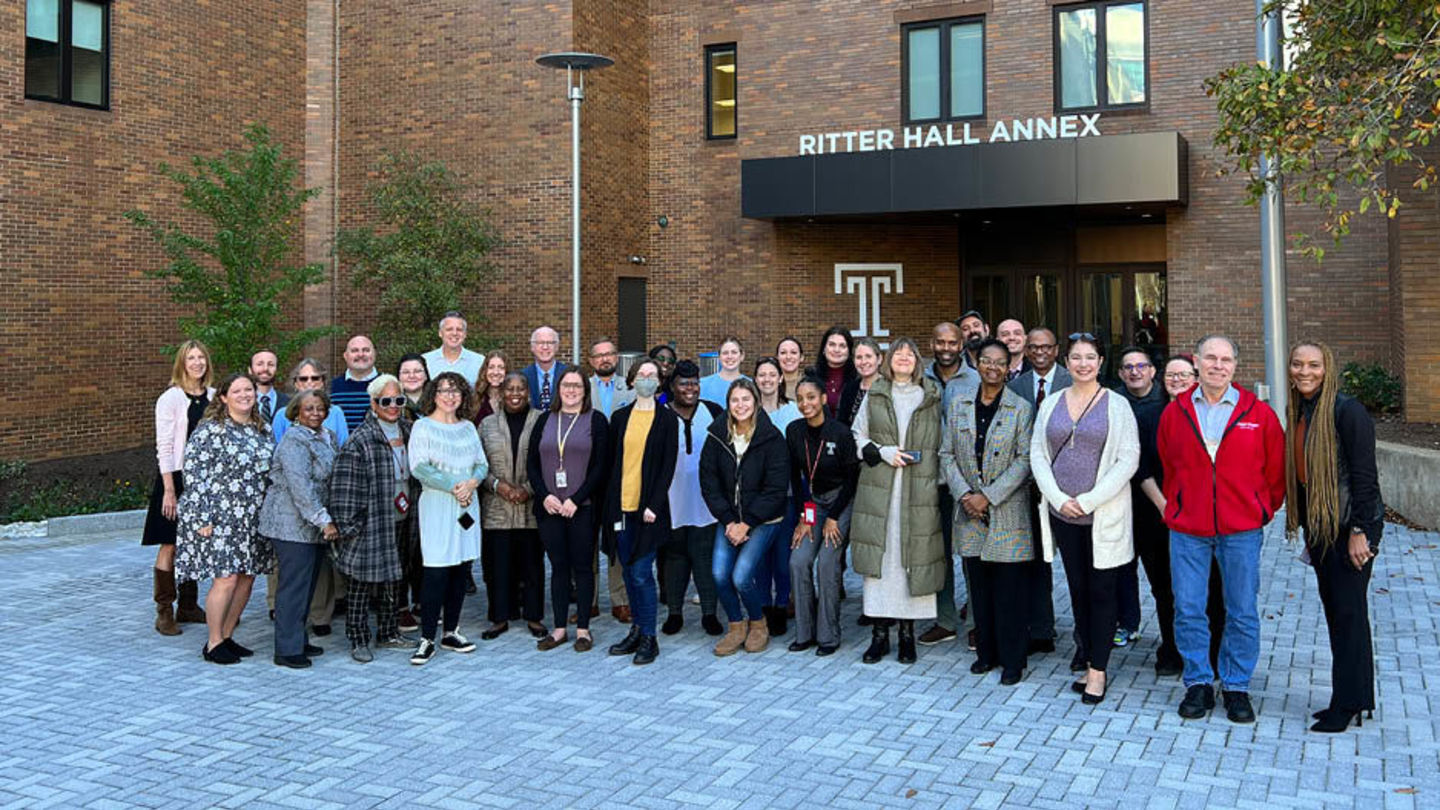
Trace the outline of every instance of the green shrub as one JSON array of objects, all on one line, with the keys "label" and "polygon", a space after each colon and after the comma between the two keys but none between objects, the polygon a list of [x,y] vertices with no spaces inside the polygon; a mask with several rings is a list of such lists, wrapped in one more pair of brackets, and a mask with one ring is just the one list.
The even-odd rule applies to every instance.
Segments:
[{"label": "green shrub", "polygon": [[1402,383],[1399,377],[1391,373],[1378,363],[1352,363],[1346,365],[1341,373],[1342,390],[1359,400],[1369,411],[1376,413],[1392,413],[1398,411],[1401,404]]},{"label": "green shrub", "polygon": [[54,517],[121,511],[142,508],[148,504],[148,492],[145,486],[133,482],[116,480],[113,486],[104,491],[81,494],[73,482],[59,481],[22,493],[12,493],[0,509],[0,523],[43,520]]}]

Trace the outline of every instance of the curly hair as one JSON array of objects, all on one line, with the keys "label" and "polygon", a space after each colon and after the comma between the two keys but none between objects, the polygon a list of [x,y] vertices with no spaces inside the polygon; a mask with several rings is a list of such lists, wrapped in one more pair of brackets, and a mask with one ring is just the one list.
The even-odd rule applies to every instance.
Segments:
[{"label": "curly hair", "polygon": [[431,416],[436,409],[436,393],[441,383],[448,383],[461,393],[461,402],[455,414],[459,420],[471,420],[477,406],[476,396],[474,390],[461,374],[448,371],[435,376],[426,386],[419,403],[419,412],[425,417]]},{"label": "curly hair", "polygon": [[[215,397],[209,403],[204,414],[204,420],[223,422],[231,421],[228,407],[222,398],[228,397],[231,387],[241,379],[248,380],[253,388],[258,388],[256,381],[248,372],[236,372],[227,376],[217,385]],[[270,433],[270,427],[257,417],[254,406],[252,406],[248,421],[244,423],[239,423],[257,430],[263,433]]]}]

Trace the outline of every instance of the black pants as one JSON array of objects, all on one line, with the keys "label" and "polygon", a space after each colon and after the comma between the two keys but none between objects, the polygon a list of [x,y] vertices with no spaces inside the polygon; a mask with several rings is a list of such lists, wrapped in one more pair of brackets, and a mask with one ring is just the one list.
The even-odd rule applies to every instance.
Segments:
[{"label": "black pants", "polygon": [[1350,564],[1348,552],[1348,536],[1341,536],[1325,554],[1312,546],[1309,551],[1326,620],[1332,656],[1332,695],[1329,708],[1352,711],[1372,710],[1375,705],[1372,637],[1368,614],[1368,588],[1373,568],[1373,559],[1358,571]]},{"label": "black pants", "polygon": [[663,577],[664,602],[670,614],[681,615],[688,584],[692,575],[699,595],[703,615],[717,615],[717,593],[713,570],[713,554],[716,525],[710,524],[702,527],[689,526],[672,529],[670,541],[661,547],[657,565]]},{"label": "black pants", "polygon": [[595,573],[593,568],[594,546],[596,539],[593,507],[588,503],[579,507],[573,517],[568,519],[555,515],[544,514],[538,518],[539,535],[551,565],[551,600],[555,627],[562,628],[567,625],[569,606],[572,601],[572,580],[574,588],[574,602],[577,606],[577,629],[587,629],[590,618],[588,607],[595,599]]},{"label": "black pants", "polygon": [[1053,574],[1052,565],[1044,560],[1041,535],[1039,491],[1032,482],[1030,486],[1032,533],[1035,545],[1034,560],[1025,564],[1027,573],[1027,613],[1030,639],[1040,641],[1051,641],[1055,639],[1053,596]]},{"label": "black pants", "polygon": [[[1153,503],[1142,494],[1132,500],[1134,541],[1135,548],[1146,574],[1155,605],[1156,621],[1162,638],[1156,654],[1156,662],[1178,666],[1182,663],[1175,643],[1174,632],[1174,601],[1170,564],[1170,539],[1169,532]],[[1130,630],[1139,625],[1138,582],[1134,595],[1137,603],[1134,612],[1135,626],[1124,625]],[[1217,569],[1212,561],[1212,580]],[[1127,617],[1121,616],[1122,625]],[[1123,594],[1121,598],[1128,598],[1129,594]],[[1223,614],[1223,598],[1220,603]],[[1212,594],[1218,590],[1212,587]]]},{"label": "black pants", "polygon": [[542,622],[544,613],[544,553],[537,529],[488,530],[483,536],[482,563],[489,601],[489,617],[492,623],[502,623],[517,615],[522,615],[526,622]]},{"label": "black pants", "polygon": [[1006,563],[988,562],[976,557],[967,557],[962,559],[969,572],[970,602],[977,632],[977,657],[981,663],[992,666],[998,664],[1007,672],[1019,672],[1026,667],[1029,640],[1027,608],[1028,584],[1031,574],[1025,562]]},{"label": "black pants", "polygon": [[397,596],[397,602],[403,609],[419,603],[423,587],[424,569],[419,533],[412,510],[411,518],[396,524],[403,576]]},{"label": "black pants", "polygon": [[1117,622],[1117,569],[1098,569],[1094,567],[1093,554],[1092,526],[1067,523],[1050,516],[1052,533],[1061,553],[1070,594],[1080,656],[1092,669],[1106,671]]},{"label": "black pants", "polygon": [[443,567],[427,567],[423,569],[423,582],[421,590],[421,602],[422,612],[421,623],[422,637],[434,641],[443,606],[444,632],[449,633],[457,630],[467,585],[468,563],[461,563],[453,566]]}]

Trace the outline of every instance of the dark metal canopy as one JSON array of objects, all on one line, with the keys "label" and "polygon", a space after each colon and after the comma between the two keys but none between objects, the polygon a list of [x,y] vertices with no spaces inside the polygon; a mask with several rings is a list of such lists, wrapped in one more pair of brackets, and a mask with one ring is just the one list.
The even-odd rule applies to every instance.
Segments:
[{"label": "dark metal canopy", "polygon": [[614,64],[614,60],[608,57],[596,54],[576,52],[560,52],[542,55],[535,60],[540,65],[553,68],[569,68],[579,70],[584,70],[609,67]]},{"label": "dark metal canopy", "polygon": [[996,143],[743,160],[741,167],[741,200],[743,217],[761,219],[870,216],[925,212],[1066,206],[1185,205],[1188,201],[1188,145],[1177,131],[1007,143]]}]

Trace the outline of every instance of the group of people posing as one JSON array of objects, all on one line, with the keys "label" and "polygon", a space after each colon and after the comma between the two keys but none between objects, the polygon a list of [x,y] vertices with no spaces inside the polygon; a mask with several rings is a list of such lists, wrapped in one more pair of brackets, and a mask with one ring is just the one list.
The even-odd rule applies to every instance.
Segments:
[{"label": "group of people posing", "polygon": [[[156,403],[158,473],[143,542],[158,546],[154,578],[157,631],[174,636],[183,622],[206,623],[205,660],[230,665],[254,654],[232,637],[258,574],[272,575],[275,664],[307,668],[341,603],[353,659],[372,662],[375,648],[409,648],[411,664],[424,665],[441,649],[464,653],[477,649],[458,624],[478,559],[488,600],[487,642],[522,620],[541,650],[592,650],[602,550],[613,616],[631,628],[608,652],[647,665],[659,655],[658,633],[679,634],[691,582],[716,656],[762,652],[795,621],[791,652],[830,656],[840,648],[846,566],[861,576],[867,664],[889,656],[910,664],[921,646],[968,640],[976,676],[998,669],[1001,686],[1022,681],[1030,657],[1056,651],[1051,562],[1059,550],[1074,615],[1073,690],[1086,705],[1106,699],[1111,649],[1135,642],[1140,624],[1137,562],[1146,569],[1160,633],[1155,673],[1183,678],[1182,717],[1199,718],[1214,709],[1217,674],[1228,719],[1253,722],[1249,685],[1259,658],[1259,568],[1263,529],[1288,500],[1286,528],[1314,569],[1331,639],[1333,696],[1312,729],[1340,732],[1375,706],[1366,590],[1383,527],[1371,420],[1360,403],[1340,393],[1335,359],[1324,344],[1303,341],[1291,350],[1286,430],[1269,406],[1232,382],[1239,354],[1233,341],[1217,334],[1201,339],[1192,355],[1159,358],[1136,346],[1118,353],[1120,386],[1102,386],[1106,347],[1090,333],[1070,334],[1062,349],[1052,331],[1004,320],[994,339],[979,312],[934,327],[928,364],[910,337],[883,346],[832,326],[808,367],[801,340],[787,336],[748,369],[739,339],[724,338],[713,375],[661,344],[620,374],[616,342],[601,337],[590,344],[589,373],[555,359],[561,338],[547,326],[530,335],[533,363],[518,369],[502,351],[483,356],[464,347],[468,325],[458,312],[441,319],[439,349],[402,358],[393,375],[375,369],[375,347],[364,335],[348,341],[345,372],[332,379],[314,357],[294,365],[288,393],[278,390],[276,355],[265,350],[214,386],[207,349],[193,340],[178,348],[170,386]],[[543,623],[548,556],[551,627]],[[195,582],[211,580],[202,609]]]}]

